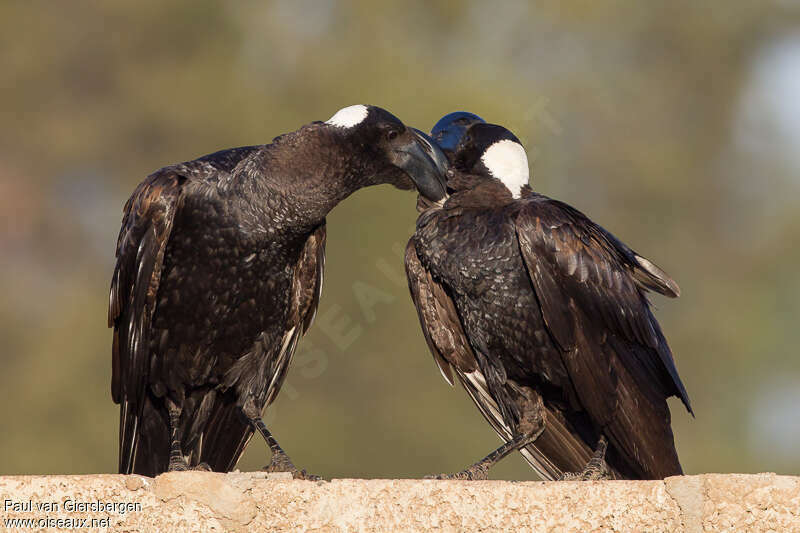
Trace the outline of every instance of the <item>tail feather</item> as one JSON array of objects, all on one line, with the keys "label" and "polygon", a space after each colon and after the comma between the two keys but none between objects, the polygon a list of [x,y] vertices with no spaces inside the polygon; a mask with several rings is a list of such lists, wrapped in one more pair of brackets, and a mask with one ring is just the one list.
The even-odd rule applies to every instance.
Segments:
[{"label": "tail feather", "polygon": [[[559,480],[563,474],[581,472],[586,466],[594,452],[578,434],[570,424],[552,410],[548,407],[545,430],[535,443],[520,450],[521,454],[536,472],[545,480]],[[621,479],[625,476],[610,464],[608,464],[613,479]]]},{"label": "tail feather", "polygon": [[[545,479],[552,480],[558,480],[562,474],[582,470],[591,457],[591,451],[585,444],[566,428],[561,420],[548,407],[546,411],[545,430],[535,443],[535,446],[528,446],[525,451],[537,458],[537,463],[549,465],[550,475]],[[527,454],[523,452],[523,456],[528,460]]]},{"label": "tail feather", "polygon": [[121,429],[120,456],[119,472],[125,474],[133,473],[153,477],[167,470],[169,459],[170,446],[169,441],[169,429],[166,412],[155,404],[154,400],[148,393],[144,399],[141,412],[137,417],[135,413],[126,412],[126,403],[122,404]]},{"label": "tail feather", "polygon": [[253,434],[252,426],[244,418],[240,409],[234,400],[226,395],[219,395],[203,434],[202,446],[198,461],[209,465],[213,471],[226,472],[233,470]]}]

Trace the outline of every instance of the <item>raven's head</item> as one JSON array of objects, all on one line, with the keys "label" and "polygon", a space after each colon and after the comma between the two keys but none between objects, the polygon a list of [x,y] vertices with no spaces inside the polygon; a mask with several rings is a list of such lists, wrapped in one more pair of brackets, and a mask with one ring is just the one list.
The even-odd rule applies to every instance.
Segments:
[{"label": "raven's head", "polygon": [[445,196],[445,175],[447,168],[447,159],[435,142],[418,130],[406,126],[396,117],[379,106],[353,105],[340,110],[325,122],[326,127],[331,128],[340,140],[360,160],[369,184],[390,183],[401,189],[416,187],[421,194],[432,201],[437,201]]}]

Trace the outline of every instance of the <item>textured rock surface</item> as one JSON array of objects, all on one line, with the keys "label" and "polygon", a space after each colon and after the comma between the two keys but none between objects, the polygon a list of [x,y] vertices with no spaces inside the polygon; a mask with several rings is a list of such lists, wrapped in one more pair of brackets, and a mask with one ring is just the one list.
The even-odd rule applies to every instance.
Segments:
[{"label": "textured rock surface", "polygon": [[[0,476],[1,519],[34,519],[33,530],[63,518],[108,518],[109,531],[218,531],[281,530],[327,532],[350,531],[663,531],[800,531],[800,478],[770,474],[750,475],[708,475],[676,477],[661,481],[568,482],[552,483],[490,481],[480,482],[422,480],[334,480],[330,482],[295,481],[285,476],[256,473],[217,474],[204,472],[169,473],[153,479],[136,476],[104,475],[68,476]],[[74,502],[131,503],[135,508],[124,511],[115,510],[71,510]],[[56,502],[58,510],[37,509],[37,504]],[[50,523],[37,522],[46,517]]]}]

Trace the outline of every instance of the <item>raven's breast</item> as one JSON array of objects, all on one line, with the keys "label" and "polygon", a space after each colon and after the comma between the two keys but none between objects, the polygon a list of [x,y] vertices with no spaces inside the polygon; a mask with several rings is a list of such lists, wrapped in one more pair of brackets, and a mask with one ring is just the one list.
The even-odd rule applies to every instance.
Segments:
[{"label": "raven's breast", "polygon": [[529,277],[521,256],[513,220],[501,210],[470,210],[460,215],[434,219],[416,232],[417,248],[423,263],[449,289],[473,349],[480,351],[494,364],[502,365],[505,373],[520,383],[538,383],[546,381],[557,386],[566,385],[567,379],[561,356],[548,333]]},{"label": "raven's breast", "polygon": [[243,233],[235,218],[226,214],[224,209],[187,206],[176,220],[172,238],[166,249],[161,281],[158,292],[151,341],[154,365],[150,372],[150,381],[157,393],[191,387],[213,386],[221,382],[226,372],[237,359],[249,351],[257,337],[268,346],[279,346],[288,312],[292,273],[299,256],[302,243],[282,235],[272,238],[254,239],[252,235]]}]

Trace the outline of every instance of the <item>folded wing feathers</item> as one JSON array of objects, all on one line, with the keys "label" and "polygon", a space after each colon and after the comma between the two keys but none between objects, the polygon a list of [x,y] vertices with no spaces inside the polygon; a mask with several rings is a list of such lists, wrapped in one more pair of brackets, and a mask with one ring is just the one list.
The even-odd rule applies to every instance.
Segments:
[{"label": "folded wing feathers", "polygon": [[644,287],[671,298],[675,298],[680,296],[680,289],[677,283],[669,277],[669,275],[656,265],[647,259],[637,254],[634,254],[635,261],[640,268],[634,268],[633,273],[635,280]]}]

